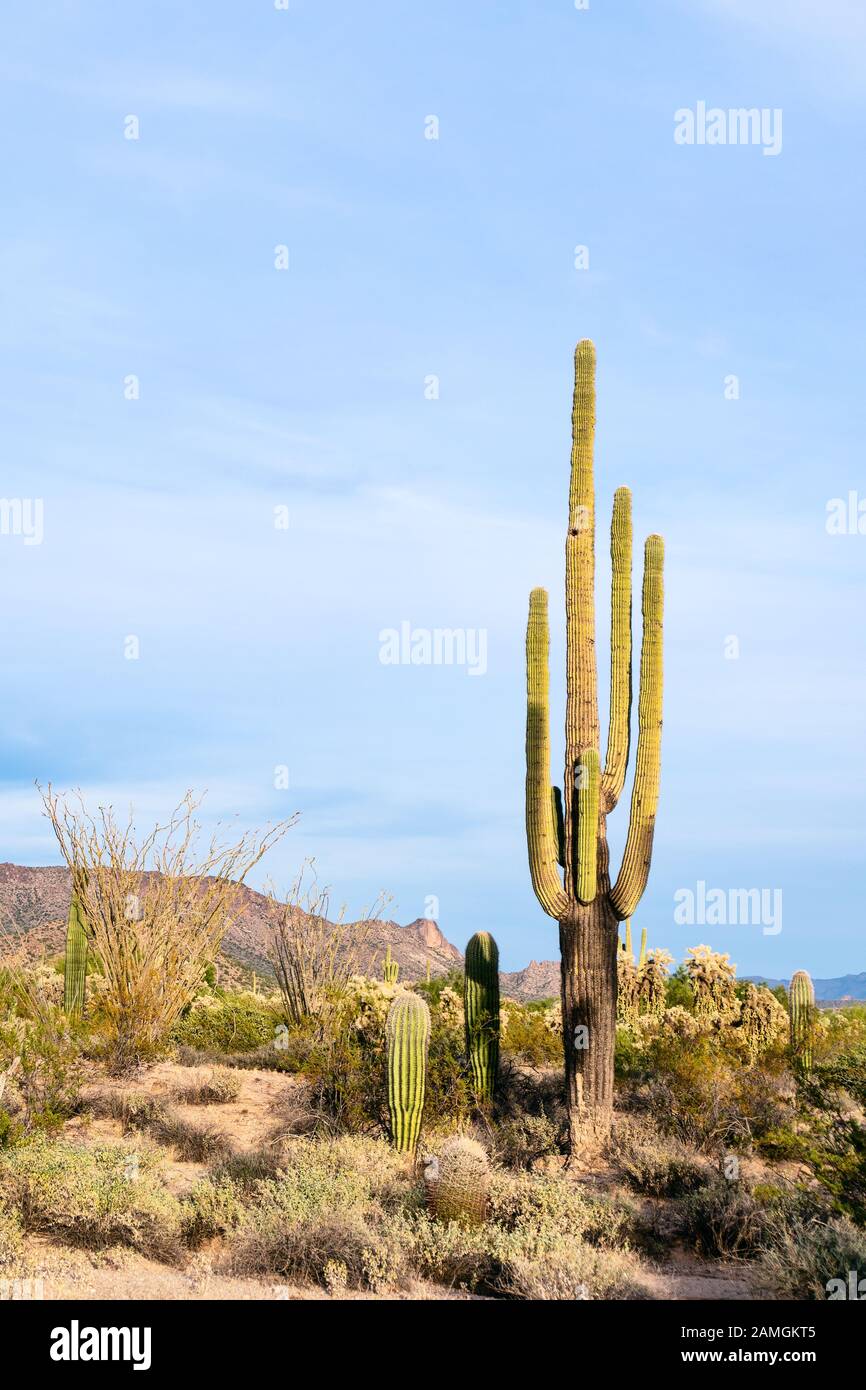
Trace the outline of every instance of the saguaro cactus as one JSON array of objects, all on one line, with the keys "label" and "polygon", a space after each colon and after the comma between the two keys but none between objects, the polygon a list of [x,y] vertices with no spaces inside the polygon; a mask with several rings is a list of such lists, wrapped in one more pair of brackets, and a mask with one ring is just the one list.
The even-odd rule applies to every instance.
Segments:
[{"label": "saguaro cactus", "polygon": [[535,588],[530,597],[527,643],[526,825],[533,888],[544,910],[559,922],[562,965],[562,1010],[570,1142],[573,1151],[583,1138],[605,1136],[612,1116],[616,1003],[618,922],[631,918],[648,879],[659,786],[662,707],[663,541],[652,534],[645,543],[642,604],[643,620],[635,777],[624,857],[615,884],[610,883],[605,822],[624,788],[630,744],[632,692],[631,589],[631,493],[623,486],[615,492],[611,533],[612,572],[610,721],[605,762],[601,770],[594,612],[595,518],[593,463],[595,414],[595,349],[586,339],[576,347],[571,474],[566,552],[567,689],[563,793],[550,784],[548,592]]},{"label": "saguaro cactus", "polygon": [[480,1099],[490,1100],[493,1095],[498,1070],[500,1026],[499,954],[495,939],[488,932],[479,932],[472,937],[466,947],[465,961],[464,1010],[467,1055],[469,1059],[474,1089]]},{"label": "saguaro cactus", "polygon": [[88,947],[87,935],[77,898],[73,897],[69,908],[65,949],[64,976],[64,1010],[69,1017],[80,1017],[84,1009]]},{"label": "saguaro cactus", "polygon": [[430,1013],[426,1002],[413,992],[398,996],[391,1004],[386,1023],[388,1098],[393,1144],[399,1152],[414,1153],[418,1138],[425,1096],[427,1056],[430,1031]]},{"label": "saguaro cactus", "polygon": [[801,1072],[811,1071],[815,1003],[814,988],[809,974],[804,971],[797,971],[792,978],[789,993],[790,1038],[791,1050],[795,1067]]},{"label": "saguaro cactus", "polygon": [[386,984],[396,984],[399,976],[399,963],[391,959],[391,949],[389,944],[386,949],[386,953],[383,965],[383,979]]}]

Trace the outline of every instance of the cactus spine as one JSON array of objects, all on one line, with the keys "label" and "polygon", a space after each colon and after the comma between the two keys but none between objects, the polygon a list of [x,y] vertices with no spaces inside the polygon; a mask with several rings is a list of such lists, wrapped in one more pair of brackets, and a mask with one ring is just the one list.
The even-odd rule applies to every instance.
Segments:
[{"label": "cactus spine", "polygon": [[416,994],[406,993],[398,996],[391,1004],[386,1023],[388,1095],[392,1140],[398,1152],[412,1154],[415,1150],[419,1134],[425,1094],[427,1057],[430,1031],[430,1013],[426,1002]]},{"label": "cactus spine", "polygon": [[493,1095],[498,1071],[500,1024],[499,955],[495,939],[488,932],[479,932],[472,937],[466,947],[465,958],[464,1008],[466,1047],[475,1091],[480,1100],[490,1101]]},{"label": "cactus spine", "polygon": [[396,984],[399,976],[399,963],[391,960],[391,949],[389,944],[386,949],[386,953],[383,968],[383,979],[386,984]]},{"label": "cactus spine", "polygon": [[545,911],[559,922],[562,963],[562,1006],[570,1148],[574,1151],[584,1137],[602,1138],[609,1130],[612,1112],[617,976],[618,922],[629,919],[641,899],[648,877],[659,787],[662,699],[663,540],[652,534],[645,543],[642,603],[643,626],[638,707],[638,734],[630,818],[622,865],[613,887],[609,878],[606,821],[624,787],[629,754],[632,695],[631,493],[624,487],[615,492],[611,533],[612,576],[610,721],[604,767],[601,771],[594,613],[594,557],[595,511],[593,469],[595,413],[595,349],[586,339],[576,348],[571,472],[566,558],[567,705],[561,838],[556,810],[558,798],[550,783],[548,595],[544,589],[534,589],[530,597],[527,639],[526,820],[530,870],[535,893]]},{"label": "cactus spine", "polygon": [[455,1136],[445,1141],[438,1156],[427,1161],[425,1176],[425,1184],[429,1206],[438,1220],[448,1222],[455,1221],[466,1225],[483,1223],[486,1216],[490,1174],[487,1153],[477,1141],[464,1136]]},{"label": "cactus spine", "polygon": [[79,1018],[84,1011],[87,966],[88,944],[87,934],[77,898],[73,896],[69,909],[65,949],[64,978],[64,1010],[70,1018]]},{"label": "cactus spine", "polygon": [[812,1065],[812,1051],[815,1005],[814,989],[809,974],[804,971],[797,971],[792,978],[789,993],[790,1038],[791,1050],[795,1067],[802,1073],[810,1072]]}]

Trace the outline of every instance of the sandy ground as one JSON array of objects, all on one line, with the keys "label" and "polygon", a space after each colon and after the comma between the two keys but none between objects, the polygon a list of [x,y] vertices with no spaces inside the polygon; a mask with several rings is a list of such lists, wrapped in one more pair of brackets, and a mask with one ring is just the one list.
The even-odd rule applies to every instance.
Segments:
[{"label": "sandy ground", "polygon": [[[122,1248],[100,1252],[78,1251],[32,1235],[26,1239],[24,1259],[14,1276],[42,1281],[31,1287],[0,1279],[0,1299],[31,1296],[33,1286],[44,1299],[107,1300],[324,1300],[330,1297],[322,1288],[231,1276],[214,1269],[212,1256],[206,1250],[194,1254],[184,1269],[171,1268]],[[300,1109],[301,1084],[293,1077],[272,1071],[236,1070],[241,1089],[235,1101],[213,1106],[171,1105],[174,1110],[193,1123],[218,1127],[237,1151],[254,1150],[288,1128]],[[757,1297],[746,1266],[704,1260],[674,1248],[663,1266],[646,1263],[643,1287],[646,1298],[655,1300],[696,1300],[733,1301]],[[166,1062],[153,1067],[132,1082],[91,1077],[84,1094],[129,1091],[167,1097],[176,1086],[190,1084],[198,1074],[207,1075],[209,1068],[191,1069]],[[117,1142],[125,1138],[120,1121],[84,1114],[67,1123],[65,1135],[85,1143]],[[169,1149],[165,1153],[165,1184],[177,1197],[186,1193],[206,1170],[205,1165],[181,1160]],[[439,1301],[474,1297],[433,1284],[419,1282],[406,1292],[381,1296],[386,1299]],[[599,1190],[613,1191],[614,1179],[609,1169],[576,1175],[576,1180]],[[341,1296],[349,1299],[370,1299],[376,1295],[349,1292]]]}]

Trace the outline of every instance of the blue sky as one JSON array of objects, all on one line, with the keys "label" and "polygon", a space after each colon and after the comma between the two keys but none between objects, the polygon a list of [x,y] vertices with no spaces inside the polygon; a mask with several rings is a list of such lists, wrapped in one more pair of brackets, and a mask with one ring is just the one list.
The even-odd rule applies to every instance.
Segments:
[{"label": "blue sky", "polygon": [[[606,682],[606,519],[615,485],[633,486],[636,536],[660,530],[668,544],[663,782],[653,872],[635,923],[675,953],[707,939],[749,972],[834,974],[866,968],[858,910],[866,864],[863,589],[866,537],[827,535],[826,502],[864,488],[862,360],[865,11],[858,0],[658,0],[650,5],[538,0],[420,5],[317,0],[163,3],[49,3],[9,7],[0,62],[4,211],[0,235],[3,497],[44,500],[44,542],[0,535],[5,612],[0,857],[34,865],[58,860],[33,784],[35,777],[157,817],[189,786],[207,790],[210,813],[252,825],[299,810],[302,819],[261,869],[284,888],[307,854],[352,913],[386,888],[397,920],[410,921],[435,897],[443,930],[460,946],[480,927],[495,932],[507,968],[556,955],[556,927],[535,904],[523,837],[524,627],[529,588],[550,588],[556,780],[563,709],[563,561],[573,343],[587,335],[598,344],[599,621],[602,689]],[[697,105],[782,109],[783,149],[675,144],[674,111]],[[783,930],[675,924],[674,893],[697,885],[783,891]],[[486,630],[489,669],[381,664],[378,633],[407,620],[415,627]],[[614,865],[625,837],[626,799],[610,824]],[[574,246],[589,247],[589,270],[574,269]],[[124,659],[126,636],[139,637],[140,659]],[[289,790],[274,788],[276,766],[289,767]],[[139,118],[139,140],[123,138],[128,115]],[[128,376],[139,378],[140,399],[124,399]],[[439,118],[439,140],[424,139],[428,116]],[[439,399],[424,398],[428,376],[439,377]]]}]

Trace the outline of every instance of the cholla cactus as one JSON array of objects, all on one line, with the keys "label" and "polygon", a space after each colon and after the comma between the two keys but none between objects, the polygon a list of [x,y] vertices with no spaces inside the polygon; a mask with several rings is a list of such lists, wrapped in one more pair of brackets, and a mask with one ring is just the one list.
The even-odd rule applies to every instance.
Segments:
[{"label": "cholla cactus", "polygon": [[728,954],[715,953],[707,944],[688,949],[689,958],[685,963],[695,1002],[695,1011],[698,1016],[706,1018],[714,1017],[723,1019],[736,1013],[735,976],[735,967],[730,963]]},{"label": "cholla cactus", "polygon": [[815,1026],[815,1001],[814,990],[809,973],[799,970],[792,978],[789,993],[790,1036],[791,1052],[795,1068],[801,1073],[808,1073],[812,1066],[812,1054]]},{"label": "cholla cactus", "polygon": [[757,987],[749,982],[741,1003],[738,1031],[747,1049],[750,1059],[754,1063],[759,1055],[772,1041],[775,1031],[775,1018],[777,1002],[766,987]]},{"label": "cholla cactus", "polygon": [[673,960],[672,954],[663,949],[654,949],[647,954],[645,961],[638,974],[638,993],[639,1007],[649,1015],[659,1018],[664,1013],[667,994],[668,968]]},{"label": "cholla cactus", "polygon": [[399,1152],[414,1154],[419,1134],[425,1096],[427,1056],[430,1032],[430,1013],[426,1002],[415,993],[404,993],[395,998],[388,1012],[386,1028],[388,1083],[388,1098],[393,1144]]},{"label": "cholla cactus", "polygon": [[446,1141],[437,1157],[425,1161],[425,1186],[430,1207],[437,1219],[444,1221],[456,1221],[465,1224],[481,1224],[486,1216],[489,1182],[489,1161],[485,1149],[473,1139],[456,1135]]},{"label": "cholla cactus", "polygon": [[492,1100],[498,1070],[500,1031],[499,952],[494,938],[488,932],[479,932],[472,937],[466,947],[465,958],[464,1009],[466,1048],[475,1092],[479,1099],[486,1101]]},{"label": "cholla cactus", "polygon": [[633,1027],[637,1019],[639,1011],[639,980],[638,971],[630,951],[624,945],[619,953],[617,961],[618,981],[617,1004],[617,1021],[626,1027]]},{"label": "cholla cactus", "polygon": [[390,943],[386,949],[386,953],[383,968],[383,979],[386,984],[397,984],[399,976],[399,963],[392,960],[391,955]]},{"label": "cholla cactus", "polygon": [[73,896],[69,909],[65,949],[64,978],[64,1010],[70,1018],[79,1018],[84,1010],[85,998],[88,948],[88,940],[87,933],[77,897]]},{"label": "cholla cactus", "polygon": [[532,886],[543,909],[558,921],[562,964],[563,1033],[570,1149],[607,1134],[612,1119],[616,1014],[618,922],[630,919],[644,891],[649,871],[659,786],[662,706],[663,541],[650,535],[644,548],[643,621],[635,776],[625,850],[619,874],[611,886],[605,822],[624,788],[631,737],[632,677],[631,494],[625,487],[615,493],[611,531],[612,574],[610,723],[603,769],[598,704],[594,595],[595,507],[593,469],[595,414],[595,348],[585,339],[576,348],[572,424],[573,438],[566,546],[566,712],[564,777],[562,793],[550,783],[548,592],[535,588],[530,597],[527,637],[526,821]]}]

